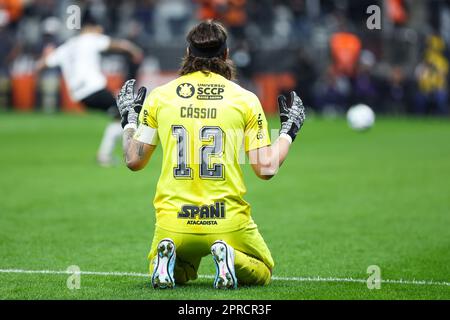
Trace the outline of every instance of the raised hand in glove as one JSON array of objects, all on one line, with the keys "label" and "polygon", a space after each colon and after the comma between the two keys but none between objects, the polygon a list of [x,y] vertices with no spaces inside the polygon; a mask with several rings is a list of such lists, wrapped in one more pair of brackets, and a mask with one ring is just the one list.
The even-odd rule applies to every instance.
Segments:
[{"label": "raised hand in glove", "polygon": [[121,89],[117,99],[117,106],[119,110],[121,117],[121,122],[122,128],[128,127],[137,127],[138,120],[139,114],[142,108],[144,101],[146,97],[147,90],[145,87],[141,87],[138,91],[137,95],[134,94],[136,79],[131,79],[126,82]]},{"label": "raised hand in glove", "polygon": [[290,103],[288,104],[287,98],[282,95],[278,97],[278,103],[280,115],[281,127],[280,131],[280,135],[287,135],[293,143],[298,133],[302,127],[306,117],[305,108],[302,101],[296,92],[292,91],[290,95]]}]

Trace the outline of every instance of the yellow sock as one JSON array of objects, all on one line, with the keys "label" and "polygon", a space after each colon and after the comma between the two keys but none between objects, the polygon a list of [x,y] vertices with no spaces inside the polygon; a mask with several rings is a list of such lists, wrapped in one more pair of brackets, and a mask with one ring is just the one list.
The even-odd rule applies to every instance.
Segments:
[{"label": "yellow sock", "polygon": [[248,285],[269,285],[271,278],[271,272],[269,268],[261,261],[257,259],[247,255],[239,251],[235,250],[235,270],[237,279],[239,284]]}]

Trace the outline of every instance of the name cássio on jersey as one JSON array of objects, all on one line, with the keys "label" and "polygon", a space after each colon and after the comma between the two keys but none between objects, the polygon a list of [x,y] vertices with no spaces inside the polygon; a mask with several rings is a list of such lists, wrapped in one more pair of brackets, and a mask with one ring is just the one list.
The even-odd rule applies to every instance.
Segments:
[{"label": "name c\u00e1ssio on jersey", "polygon": [[180,117],[183,118],[204,119],[216,119],[217,115],[217,109],[215,108],[209,108],[205,107],[203,108],[195,107],[191,105],[187,107],[184,106],[180,108]]}]

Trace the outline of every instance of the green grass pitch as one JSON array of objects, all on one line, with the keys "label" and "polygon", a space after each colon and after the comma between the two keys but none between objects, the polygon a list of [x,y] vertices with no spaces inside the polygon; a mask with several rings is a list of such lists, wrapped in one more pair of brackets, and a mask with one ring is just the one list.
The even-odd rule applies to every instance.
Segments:
[{"label": "green grass pitch", "polygon": [[[111,169],[99,168],[95,163],[95,152],[107,120],[103,115],[55,115],[0,113],[0,299],[450,299],[450,124],[447,120],[425,119],[380,119],[371,131],[363,133],[352,132],[342,120],[309,119],[278,176],[268,182],[257,180],[248,165],[243,168],[248,189],[247,200],[253,205],[253,216],[272,252],[276,263],[274,273],[275,279],[269,287],[241,288],[235,291],[214,291],[210,278],[204,278],[170,291],[156,291],[151,288],[148,279],[138,276],[82,275],[80,290],[69,290],[66,285],[67,275],[11,273],[10,269],[64,271],[69,265],[78,265],[82,271],[146,273],[148,266],[146,257],[152,238],[154,219],[152,204],[155,187],[160,170],[161,150],[157,151],[149,166],[143,172],[132,173],[123,166]],[[438,282],[433,284],[382,282],[380,290],[369,290],[365,281],[369,265],[379,265],[383,280],[424,280]],[[206,256],[200,268],[200,275],[212,275],[214,271],[212,259]],[[308,278],[322,277],[324,281],[309,281]],[[277,127],[277,119],[271,119],[271,127]],[[343,281],[348,278],[359,279],[359,282]]]}]

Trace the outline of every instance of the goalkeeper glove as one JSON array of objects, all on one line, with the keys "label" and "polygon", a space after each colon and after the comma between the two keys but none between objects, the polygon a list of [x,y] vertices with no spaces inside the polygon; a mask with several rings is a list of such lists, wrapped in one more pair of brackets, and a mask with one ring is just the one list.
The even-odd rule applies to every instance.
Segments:
[{"label": "goalkeeper glove", "polygon": [[121,122],[122,128],[129,126],[133,127],[137,127],[138,119],[140,113],[146,96],[147,90],[145,87],[141,87],[138,91],[137,95],[134,94],[136,80],[132,79],[127,81],[121,89],[117,99],[117,106],[119,110],[121,117]]},{"label": "goalkeeper glove", "polygon": [[305,108],[302,101],[296,92],[292,91],[290,95],[290,103],[288,107],[287,97],[282,95],[278,97],[278,103],[280,114],[281,127],[280,132],[280,136],[283,135],[288,136],[293,143],[298,133],[302,127],[306,117]]}]

